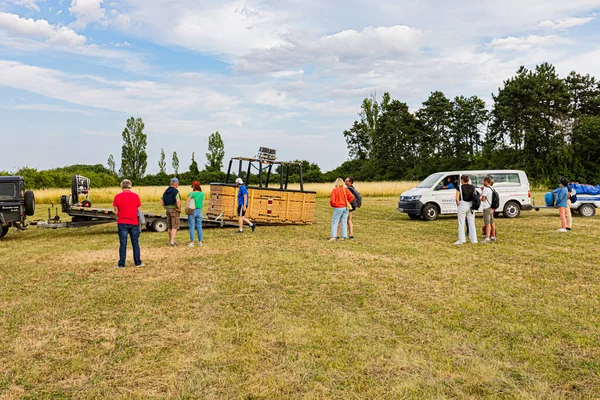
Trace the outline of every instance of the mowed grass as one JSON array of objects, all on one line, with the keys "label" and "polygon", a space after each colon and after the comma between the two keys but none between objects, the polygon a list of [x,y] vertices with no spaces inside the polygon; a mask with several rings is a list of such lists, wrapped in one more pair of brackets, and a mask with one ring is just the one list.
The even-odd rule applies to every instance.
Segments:
[{"label": "mowed grass", "polygon": [[[126,270],[115,270],[118,243],[115,225],[80,229],[12,231],[0,242],[0,397],[40,399],[250,399],[504,398],[549,399],[600,397],[600,284],[598,231],[600,218],[575,218],[573,231],[566,235],[555,231],[561,225],[556,210],[525,213],[515,220],[497,219],[499,243],[455,246],[457,219],[448,216],[433,222],[414,221],[393,213],[398,198],[364,198],[363,208],[355,213],[355,241],[327,242],[331,210],[326,199],[319,199],[314,226],[258,227],[255,233],[234,234],[235,229],[205,229],[204,247],[168,247],[166,233],[143,232],[141,240],[144,268],[133,269],[130,249]],[[188,231],[180,231],[177,238],[181,245],[187,243]],[[47,215],[40,206],[37,217]]]},{"label": "mowed grass", "polygon": [[[398,196],[403,192],[418,185],[418,182],[404,181],[390,181],[386,182],[357,182],[356,187],[360,192],[362,196],[374,197],[391,196]],[[36,201],[39,204],[60,204],[60,196],[70,194],[70,189],[54,188],[56,189],[38,189],[34,190]],[[159,202],[161,197],[167,186],[163,187],[149,186],[138,187],[134,186],[132,190],[140,195],[142,202]],[[111,203],[115,195],[122,190],[118,187],[111,187],[107,188],[92,188],[90,192],[91,200],[93,204],[100,203]],[[334,183],[308,183],[304,185],[304,190],[313,191],[317,193],[316,197],[329,197],[331,191],[334,187]],[[187,185],[181,185],[179,188],[181,195],[185,197],[192,189]],[[300,189],[300,184],[290,184],[289,189]],[[206,193],[210,193],[210,185],[203,185],[203,189]],[[278,188],[280,186],[276,185],[274,187]]]}]

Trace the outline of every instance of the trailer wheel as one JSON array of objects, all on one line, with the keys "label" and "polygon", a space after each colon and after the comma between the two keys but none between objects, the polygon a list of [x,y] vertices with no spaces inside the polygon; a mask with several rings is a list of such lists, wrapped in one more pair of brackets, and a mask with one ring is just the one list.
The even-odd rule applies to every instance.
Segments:
[{"label": "trailer wheel", "polygon": [[4,237],[8,233],[10,226],[6,225],[8,226],[0,226],[0,238]]},{"label": "trailer wheel", "polygon": [[33,191],[25,191],[24,200],[25,214],[29,216],[30,216],[34,215],[35,211],[35,199]]},{"label": "trailer wheel", "polygon": [[584,217],[592,217],[595,215],[596,211],[595,207],[593,205],[589,204],[584,204],[579,207],[579,213]]},{"label": "trailer wheel", "polygon": [[158,232],[166,232],[167,230],[167,224],[166,220],[162,219],[157,219],[152,223],[152,227],[153,231]]},{"label": "trailer wheel", "polygon": [[82,203],[82,207],[87,208],[91,208],[92,204],[89,200],[84,200]]}]

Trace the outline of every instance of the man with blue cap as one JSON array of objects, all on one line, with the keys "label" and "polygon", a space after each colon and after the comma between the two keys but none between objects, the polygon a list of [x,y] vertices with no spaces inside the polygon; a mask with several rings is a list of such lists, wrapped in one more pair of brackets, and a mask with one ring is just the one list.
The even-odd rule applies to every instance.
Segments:
[{"label": "man with blue cap", "polygon": [[175,177],[170,180],[170,185],[166,190],[161,198],[161,205],[165,208],[167,216],[167,227],[169,235],[169,246],[176,246],[175,239],[177,231],[180,227],[181,201],[180,195],[178,189],[179,183],[178,179]]}]

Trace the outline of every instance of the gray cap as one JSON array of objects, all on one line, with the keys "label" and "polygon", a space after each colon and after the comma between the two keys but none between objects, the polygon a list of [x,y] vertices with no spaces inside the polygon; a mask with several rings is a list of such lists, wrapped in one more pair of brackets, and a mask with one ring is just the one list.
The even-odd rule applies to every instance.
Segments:
[{"label": "gray cap", "polygon": [[173,183],[179,183],[179,180],[175,177],[173,177],[170,182]]}]

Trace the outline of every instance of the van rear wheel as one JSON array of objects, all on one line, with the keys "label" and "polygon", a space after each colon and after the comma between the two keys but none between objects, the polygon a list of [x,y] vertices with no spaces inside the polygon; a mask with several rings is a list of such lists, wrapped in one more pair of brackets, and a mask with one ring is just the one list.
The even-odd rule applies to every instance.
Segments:
[{"label": "van rear wheel", "polygon": [[503,212],[504,217],[509,218],[515,218],[519,216],[521,210],[519,204],[513,201],[510,201],[506,203],[504,207]]}]

